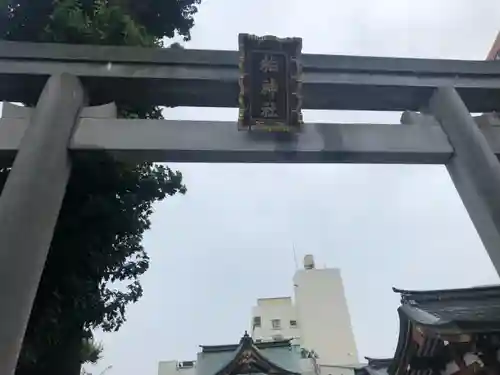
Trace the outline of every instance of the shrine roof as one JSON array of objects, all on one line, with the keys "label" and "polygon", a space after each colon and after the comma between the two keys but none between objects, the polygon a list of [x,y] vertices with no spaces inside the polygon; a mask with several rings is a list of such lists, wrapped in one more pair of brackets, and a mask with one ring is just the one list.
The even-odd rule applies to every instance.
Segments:
[{"label": "shrine roof", "polygon": [[412,322],[425,327],[432,328],[450,334],[456,334],[472,332],[500,331],[500,285],[468,288],[426,291],[412,291],[393,288],[393,290],[401,295],[401,306],[398,310]]},{"label": "shrine roof", "polygon": [[[240,344],[228,344],[224,345],[211,345],[209,346],[205,345],[201,345],[202,351],[203,353],[226,352],[228,351],[233,352],[239,348]],[[289,348],[291,345],[291,340],[273,340],[275,341],[256,342],[254,341],[253,343],[258,349],[263,350],[271,348],[276,348],[285,347]]]},{"label": "shrine roof", "polygon": [[355,373],[359,375],[388,375],[388,369],[393,360],[392,358],[376,358],[364,357],[368,362],[368,364],[360,368],[355,370]]},{"label": "shrine roof", "polygon": [[238,345],[229,345],[202,346],[202,351],[198,354],[197,367],[197,373],[205,375],[232,375],[250,373],[269,373],[287,375],[297,375],[301,372],[300,365],[300,347],[291,344],[289,340],[270,342],[255,343],[252,338],[245,334]]},{"label": "shrine roof", "polygon": [[365,357],[365,358],[368,362],[368,366],[372,367],[373,368],[387,368],[393,360],[393,358],[377,358]]}]

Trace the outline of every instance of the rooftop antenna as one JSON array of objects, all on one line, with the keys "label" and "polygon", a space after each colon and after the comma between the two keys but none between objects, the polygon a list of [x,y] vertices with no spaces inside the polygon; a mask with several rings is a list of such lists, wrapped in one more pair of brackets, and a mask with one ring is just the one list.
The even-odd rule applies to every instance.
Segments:
[{"label": "rooftop antenna", "polygon": [[292,242],[293,257],[294,255],[295,270],[297,271],[298,269],[298,265],[296,253],[295,246]]}]

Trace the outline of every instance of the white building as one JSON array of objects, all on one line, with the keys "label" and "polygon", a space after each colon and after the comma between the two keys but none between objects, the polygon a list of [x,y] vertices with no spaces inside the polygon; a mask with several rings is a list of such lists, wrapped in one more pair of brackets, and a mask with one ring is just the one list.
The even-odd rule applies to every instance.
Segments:
[{"label": "white building", "polygon": [[291,297],[276,297],[274,298],[263,298],[257,300],[257,305],[252,308],[252,322],[251,330],[253,339],[257,342],[264,341],[291,339],[300,339],[300,332],[297,321],[297,312],[293,304]]},{"label": "white building", "polygon": [[196,375],[196,361],[180,361],[172,360],[170,361],[163,361],[159,362],[158,375]]},{"label": "white building", "polygon": [[[359,366],[356,347],[345,296],[340,270],[333,268],[316,269],[312,255],[306,255],[304,259],[304,269],[296,271],[293,279],[294,287],[294,298],[288,297],[263,298],[257,300],[257,304],[252,308],[251,335],[255,343],[260,343],[290,339],[294,345],[299,345],[304,356],[300,363],[302,375],[353,375],[355,367]],[[196,361],[164,361],[159,363],[158,375],[206,375],[197,373]]]},{"label": "white building", "polygon": [[297,271],[294,277],[294,301],[289,297],[259,299],[256,306],[252,310],[252,336],[256,342],[263,341],[284,339],[295,339],[304,348],[317,353],[317,361],[320,366],[349,366],[358,364],[358,356],[343,286],[340,270],[335,268],[316,269],[312,255],[306,255],[304,259],[304,269]]}]

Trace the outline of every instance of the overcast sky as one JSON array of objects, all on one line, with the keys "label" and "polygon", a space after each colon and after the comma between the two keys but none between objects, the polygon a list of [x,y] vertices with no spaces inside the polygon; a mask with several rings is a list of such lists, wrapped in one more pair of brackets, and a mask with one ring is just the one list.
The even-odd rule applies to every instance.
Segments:
[{"label": "overcast sky", "polygon": [[[108,375],[152,375],[157,373],[158,360],[194,360],[199,345],[236,343],[249,324],[251,307],[257,298],[291,295],[294,264],[292,245],[299,258],[310,252],[317,257],[317,266],[341,267],[360,358],[393,355],[398,333],[397,309],[399,302],[391,287],[426,289],[460,287],[498,282],[496,274],[444,168],[439,166],[297,165],[169,165],[182,171],[189,190],[187,195],[175,197],[157,205],[152,227],[145,237],[144,244],[151,257],[151,268],[143,278],[144,297],[128,310],[128,322],[119,332],[99,337],[106,348],[99,369],[113,365]],[[238,32],[303,37],[303,52],[310,53],[468,59],[484,59],[500,27],[500,2],[496,0],[349,0],[203,0],[188,48],[236,50]],[[398,122],[399,114],[305,111],[305,120],[331,122]],[[166,117],[175,119],[237,120],[236,109],[167,109]]]}]

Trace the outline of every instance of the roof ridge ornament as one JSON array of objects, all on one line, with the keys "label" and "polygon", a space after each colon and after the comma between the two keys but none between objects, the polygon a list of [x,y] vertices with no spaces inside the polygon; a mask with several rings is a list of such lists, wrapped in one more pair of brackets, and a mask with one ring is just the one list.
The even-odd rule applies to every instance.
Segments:
[{"label": "roof ridge ornament", "polygon": [[244,334],[241,339],[240,342],[241,343],[247,342],[251,342],[253,345],[253,340],[251,336],[250,336],[246,330],[245,330]]},{"label": "roof ridge ornament", "polygon": [[235,351],[232,359],[218,371],[213,375],[234,375],[260,373],[265,374],[294,375],[301,375],[280,366],[272,361],[263,354],[255,344],[251,336],[250,336],[246,330],[241,339],[238,347]]}]

